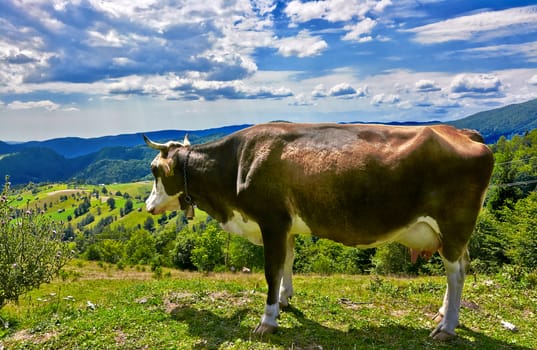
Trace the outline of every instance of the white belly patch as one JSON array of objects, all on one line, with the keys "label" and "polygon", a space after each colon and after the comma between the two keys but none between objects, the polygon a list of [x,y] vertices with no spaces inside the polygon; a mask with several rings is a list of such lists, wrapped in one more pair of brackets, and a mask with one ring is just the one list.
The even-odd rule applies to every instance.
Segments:
[{"label": "white belly patch", "polygon": [[[233,211],[233,216],[226,223],[222,223],[221,226],[225,231],[240,235],[257,245],[263,245],[261,230],[257,222],[249,218],[245,215],[237,211]],[[299,215],[292,218],[292,225],[289,234],[311,234],[311,230]]]},{"label": "white belly patch", "polygon": [[441,245],[441,234],[439,226],[436,220],[429,216],[419,217],[415,222],[400,230],[396,231],[393,240],[413,249],[433,252],[439,249]]},{"label": "white belly patch", "polygon": [[384,240],[379,240],[373,243],[365,245],[356,245],[360,248],[366,248],[377,247],[383,244],[391,242],[397,242],[418,251],[427,251],[434,252],[440,248],[441,244],[441,232],[438,223],[434,218],[427,216],[423,216],[418,218],[414,221],[402,228],[395,230],[384,236]]}]

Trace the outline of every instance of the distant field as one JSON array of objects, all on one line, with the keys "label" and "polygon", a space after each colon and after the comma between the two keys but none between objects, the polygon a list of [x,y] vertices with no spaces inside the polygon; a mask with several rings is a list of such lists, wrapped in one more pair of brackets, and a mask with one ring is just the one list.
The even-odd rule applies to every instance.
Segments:
[{"label": "distant field", "polygon": [[[469,276],[464,292],[459,338],[446,344],[434,342],[427,336],[434,325],[430,319],[440,305],[445,286],[444,277],[382,278],[374,276],[342,276],[299,275],[295,277],[296,294],[289,310],[283,312],[280,319],[281,328],[277,334],[260,337],[252,334],[264,305],[266,286],[262,274],[203,274],[164,269],[163,278],[157,280],[148,267],[137,266],[119,270],[114,266],[75,260],[56,281],[21,298],[19,305],[9,304],[0,311],[0,316],[10,324],[9,329],[0,330],[0,348],[11,349],[308,349],[536,349],[535,330],[537,326],[537,291],[518,288],[499,278]],[[504,329],[500,321],[509,321],[518,327],[517,333]]]},{"label": "distant field", "polygon": [[[153,183],[147,181],[121,184],[99,185],[73,185],[61,184],[35,185],[30,189],[24,190],[12,198],[14,205],[19,208],[43,211],[55,219],[70,224],[74,227],[84,219],[85,215],[90,214],[96,219],[85,227],[91,230],[101,219],[111,216],[116,220],[109,226],[113,229],[120,225],[129,228],[142,226],[149,216],[155,221],[159,218],[150,214],[145,211],[145,199],[149,196]],[[89,212],[76,218],[75,210],[83,201],[83,197],[90,197],[91,205]],[[121,217],[121,209],[125,207],[127,200],[125,193],[133,203],[133,211]],[[193,224],[206,220],[207,214],[198,210]],[[113,198],[115,202],[115,208],[111,210],[107,202],[108,198]],[[106,193],[103,193],[103,188],[106,188]],[[94,192],[99,192],[97,197]]]}]

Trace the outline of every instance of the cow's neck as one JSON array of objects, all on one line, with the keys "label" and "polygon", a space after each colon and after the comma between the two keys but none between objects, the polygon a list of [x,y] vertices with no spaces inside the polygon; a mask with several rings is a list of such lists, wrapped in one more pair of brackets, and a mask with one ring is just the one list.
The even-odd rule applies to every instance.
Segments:
[{"label": "cow's neck", "polygon": [[202,145],[194,146],[181,155],[181,165],[183,178],[185,189],[185,194],[191,196],[193,202],[202,210],[206,212],[212,217],[221,222],[225,222],[232,214],[231,207],[236,199],[236,174],[237,170],[236,161],[232,155],[234,154],[233,150],[224,143],[213,143]]}]

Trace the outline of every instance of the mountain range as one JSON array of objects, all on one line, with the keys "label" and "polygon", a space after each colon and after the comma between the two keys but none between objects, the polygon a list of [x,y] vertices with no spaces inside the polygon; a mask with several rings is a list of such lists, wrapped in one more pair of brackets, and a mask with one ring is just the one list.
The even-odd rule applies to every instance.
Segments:
[{"label": "mountain range", "polygon": [[[21,184],[31,182],[59,182],[72,181],[84,183],[107,183],[136,181],[150,178],[149,164],[156,152],[143,144],[142,133],[129,134],[91,138],[80,138],[70,137],[41,141],[35,141],[12,144],[0,141],[0,176],[9,175],[12,184]],[[515,104],[475,114],[462,119],[444,123],[460,128],[476,129],[482,134],[488,144],[494,143],[502,136],[509,138],[517,134],[522,134],[537,127],[537,99],[519,104]],[[181,140],[187,132],[192,143],[197,144],[214,140],[249,126],[244,124],[203,130],[190,131],[180,130],[167,130],[144,133],[155,141]],[[411,125],[434,124],[440,122],[392,122],[391,125]]]}]

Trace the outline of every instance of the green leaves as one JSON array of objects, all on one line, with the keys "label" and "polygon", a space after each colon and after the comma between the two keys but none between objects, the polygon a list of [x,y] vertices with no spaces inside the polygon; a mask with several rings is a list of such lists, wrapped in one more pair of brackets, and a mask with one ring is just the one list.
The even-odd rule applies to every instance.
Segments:
[{"label": "green leaves", "polygon": [[0,204],[0,308],[8,301],[17,301],[19,296],[30,290],[38,287],[43,283],[49,283],[70,258],[71,253],[68,243],[62,242],[63,228],[61,224],[52,220],[48,217],[28,208],[24,210],[15,210],[9,203],[10,185],[7,178],[1,195]]}]

